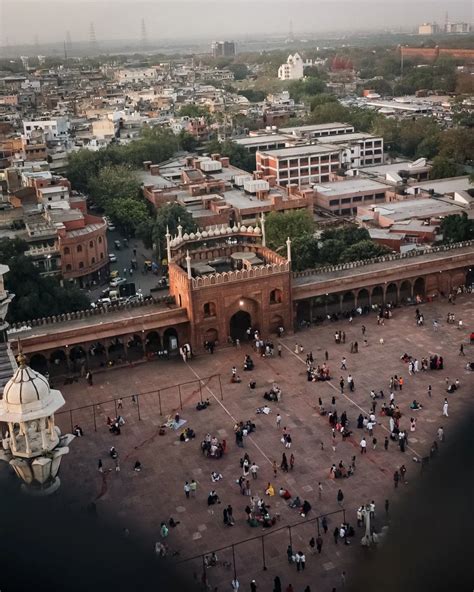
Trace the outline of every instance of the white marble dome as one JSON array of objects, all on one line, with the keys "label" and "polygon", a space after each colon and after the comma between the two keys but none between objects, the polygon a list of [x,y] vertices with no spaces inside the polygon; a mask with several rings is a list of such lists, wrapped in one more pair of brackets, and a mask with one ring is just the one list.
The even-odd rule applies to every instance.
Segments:
[{"label": "white marble dome", "polygon": [[19,366],[12,377],[4,387],[2,400],[0,400],[0,421],[25,421],[48,416],[64,405],[65,401],[60,391],[52,390],[46,378],[26,365],[24,356],[19,355]]}]

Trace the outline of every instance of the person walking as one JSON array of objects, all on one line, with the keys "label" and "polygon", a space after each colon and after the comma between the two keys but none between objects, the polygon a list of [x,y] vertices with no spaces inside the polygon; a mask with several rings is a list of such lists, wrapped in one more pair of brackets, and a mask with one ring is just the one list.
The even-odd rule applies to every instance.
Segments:
[{"label": "person walking", "polygon": [[360,442],[360,453],[362,454],[366,454],[367,452],[367,442],[365,438],[366,437],[363,437]]},{"label": "person walking", "polygon": [[236,577],[232,580],[231,585],[232,589],[234,592],[238,592],[240,587],[240,584],[237,578]]},{"label": "person walking", "polygon": [[448,401],[446,397],[444,401],[442,415],[446,417],[449,417],[448,410]]},{"label": "person walking", "polygon": [[290,467],[291,472],[294,469],[295,459],[293,452],[290,456],[290,462],[289,460]]},{"label": "person walking", "polygon": [[98,471],[101,473],[103,473],[103,464],[101,459],[99,459],[98,462]]},{"label": "person walking", "polygon": [[342,394],[344,393],[344,389],[345,383],[343,377],[341,375],[339,382],[341,395]]},{"label": "person walking", "polygon": [[301,570],[303,571],[305,570],[305,566],[306,558],[304,553],[300,551],[300,558]]},{"label": "person walking", "polygon": [[323,540],[321,536],[319,534],[318,537],[316,539],[316,547],[318,554],[321,554],[322,549],[323,545]]},{"label": "person walking", "polygon": [[333,532],[333,535],[334,541],[336,545],[338,544],[339,534],[339,528],[336,526]]},{"label": "person walking", "polygon": [[321,500],[322,498],[323,487],[321,482],[319,482],[318,485],[318,499]]},{"label": "person walking", "polygon": [[329,358],[329,354],[327,350],[325,352],[325,361],[328,361]]},{"label": "person walking", "polygon": [[123,402],[122,398],[118,398],[117,401],[117,409],[123,409]]},{"label": "person walking", "polygon": [[295,556],[295,560],[297,572],[299,572],[301,569],[301,563],[300,552],[296,552]]},{"label": "person walking", "polygon": [[291,447],[292,442],[292,438],[290,434],[288,433],[286,437],[285,446],[286,448],[290,449]]},{"label": "person walking", "polygon": [[249,469],[253,479],[257,479],[257,475],[259,467],[257,466],[255,462],[253,462],[250,467],[250,469]]},{"label": "person walking", "polygon": [[385,436],[384,443],[384,447],[385,451],[387,451],[389,446],[389,440],[388,436]]},{"label": "person walking", "polygon": [[315,539],[316,538],[312,537],[309,542],[309,546],[311,551],[311,554],[314,554],[315,552],[315,548],[316,544]]},{"label": "person walking", "polygon": [[293,563],[293,550],[291,545],[289,544],[287,548],[287,555],[288,563],[291,564]]},{"label": "person walking", "polygon": [[89,369],[86,375],[86,378],[89,386],[93,386],[93,376],[91,371]]},{"label": "person walking", "polygon": [[279,412],[276,417],[276,425],[277,429],[280,429],[282,417],[281,416]]},{"label": "person walking", "polygon": [[191,497],[195,497],[196,495],[197,487],[197,483],[194,478],[189,485]]},{"label": "person walking", "polygon": [[393,477],[394,484],[394,488],[397,489],[398,487],[399,482],[400,478],[400,474],[399,474],[398,470],[395,470]]},{"label": "person walking", "polygon": [[343,505],[344,495],[341,489],[339,489],[337,493],[337,501],[339,505],[340,506],[342,507]]},{"label": "person walking", "polygon": [[340,369],[343,370],[347,370],[346,363],[347,361],[345,357],[342,357],[341,361],[341,365]]},{"label": "person walking", "polygon": [[461,356],[465,356],[464,349],[464,345],[465,344],[461,343],[459,349],[459,355]]},{"label": "person walking", "polygon": [[387,517],[389,513],[389,501],[387,498],[385,501],[384,507],[385,505],[385,511]]},{"label": "person walking", "polygon": [[[282,458],[280,466],[281,470],[285,472],[288,472],[288,463],[287,458],[285,453],[283,453],[282,456]],[[276,475],[275,476],[276,478]]]},{"label": "person walking", "polygon": [[252,580],[250,584],[250,592],[257,592],[257,585],[255,580]]},{"label": "person walking", "polygon": [[437,431],[438,439],[440,442],[444,442],[444,428],[441,426],[440,426]]},{"label": "person walking", "polygon": [[322,520],[321,521],[321,525],[323,529],[325,535],[328,531],[328,525],[326,516],[323,516]]},{"label": "person walking", "polygon": [[281,583],[279,576],[274,577],[274,581],[273,592],[282,592]]},{"label": "person walking", "polygon": [[189,499],[190,495],[190,486],[188,482],[189,481],[186,481],[184,486],[184,490],[186,498]]}]

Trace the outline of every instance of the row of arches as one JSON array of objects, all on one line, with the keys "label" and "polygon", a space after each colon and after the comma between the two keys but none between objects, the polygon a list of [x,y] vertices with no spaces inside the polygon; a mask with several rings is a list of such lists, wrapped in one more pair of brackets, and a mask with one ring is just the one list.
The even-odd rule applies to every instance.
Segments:
[{"label": "row of arches", "polygon": [[339,293],[327,294],[298,302],[298,321],[307,320],[315,316],[324,316],[328,314],[349,312],[359,307],[363,308],[390,303],[396,304],[413,302],[418,298],[424,299],[426,291],[425,280],[422,276],[413,281],[405,280],[397,283],[393,282],[382,285]]},{"label": "row of arches", "polygon": [[173,353],[179,348],[178,333],[175,328],[167,328],[162,335],[157,331],[137,333],[105,340],[100,340],[84,344],[79,344],[69,347],[59,348],[49,352],[35,353],[30,357],[29,364],[31,368],[43,374],[48,373],[52,376],[65,374],[71,371],[78,372],[84,369],[94,370],[108,365],[134,362],[153,357],[163,352]]}]

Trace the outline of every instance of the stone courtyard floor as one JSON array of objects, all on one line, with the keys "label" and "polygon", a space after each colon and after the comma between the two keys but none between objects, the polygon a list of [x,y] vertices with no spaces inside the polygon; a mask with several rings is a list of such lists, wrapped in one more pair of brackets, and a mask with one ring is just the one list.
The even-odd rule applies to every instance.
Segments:
[{"label": "stone courtyard floor", "polygon": [[[388,497],[393,508],[398,497],[409,494],[412,483],[420,479],[420,465],[411,459],[427,455],[440,425],[444,426],[447,439],[454,435],[456,422],[471,403],[474,375],[465,370],[466,362],[474,360],[474,347],[469,345],[469,334],[474,328],[474,312],[471,295],[462,295],[452,307],[445,301],[420,305],[426,326],[416,327],[414,307],[398,308],[384,326],[378,326],[374,315],[314,327],[283,338],[283,358],[257,358],[249,346],[217,348],[214,355],[201,355],[186,364],[180,359],[156,362],[94,374],[94,386],[88,387],[84,379],[61,388],[67,402],[67,410],[124,396],[122,415],[127,420],[120,436],[109,434],[105,418],[116,415],[114,403],[104,403],[96,408],[96,433],[91,409],[72,412],[72,422],[80,424],[86,434],[72,443],[70,453],[62,465],[62,481],[74,491],[73,504],[84,505],[96,500],[98,514],[112,517],[149,544],[150,553],[159,537],[160,523],[172,517],[181,523],[165,539],[171,551],[179,551],[178,561],[264,534],[266,572],[263,568],[261,538],[235,546],[235,566],[242,590],[248,590],[250,579],[255,578],[261,591],[271,591],[274,575],[280,575],[284,591],[289,583],[299,592],[309,583],[313,590],[330,591],[334,585],[339,589],[342,569],[350,576],[352,558],[364,532],[356,527],[356,507],[375,499],[377,511],[376,524],[378,529],[385,523],[384,502]],[[265,486],[271,481],[277,490],[281,486],[313,504],[308,519],[340,509],[336,500],[337,489],[342,488],[347,519],[357,530],[350,546],[335,545],[331,532],[342,520],[342,514],[331,515],[321,555],[311,556],[308,541],[317,531],[317,522],[306,522],[277,496],[270,499],[271,513],[281,515],[274,529],[251,528],[246,524],[244,510],[249,500],[241,495],[236,481],[241,473],[239,460],[246,451],[260,468],[257,481],[251,480],[252,493],[264,497]],[[368,453],[362,458],[359,453],[360,430],[356,428],[357,416],[370,410],[370,389],[384,390],[388,403],[389,377],[395,374],[404,378],[403,392],[396,391],[396,401],[402,412],[401,427],[408,431],[409,447],[404,455],[392,441],[387,452],[382,445],[388,430],[388,418],[378,416],[376,451],[372,449],[372,439],[368,437]],[[336,452],[332,451],[329,421],[318,414],[318,396],[328,410],[335,395],[338,415],[346,411],[354,437],[337,441]],[[179,408],[179,393],[173,385],[190,382],[181,388],[182,410],[180,414],[197,433],[196,439],[182,444],[176,431],[167,430],[165,436],[158,436],[159,426]],[[294,471],[273,476],[272,460],[279,466],[284,448],[275,422],[278,410],[293,439]],[[211,587],[229,591],[234,569],[221,564],[233,561],[230,548],[217,552],[220,565],[206,570]],[[445,370],[408,375],[408,366],[399,359],[405,351],[418,359],[436,353],[444,356]],[[310,383],[306,380],[305,354],[312,350],[316,363],[324,362],[324,350],[328,350],[332,382]],[[220,461],[202,457],[200,443],[207,431],[227,440],[227,452]],[[285,559],[290,530],[280,527],[304,522],[290,531],[293,550],[306,552],[306,571],[299,573]],[[279,404],[270,403],[271,413],[267,416],[254,413],[264,402],[262,394],[276,380],[284,394]],[[245,438],[245,450],[236,447],[233,432],[234,421],[252,419],[257,425],[256,432]],[[356,474],[348,479],[329,480],[329,467],[342,459],[347,467],[353,455],[357,456]],[[121,472],[110,471],[105,478],[96,470],[99,457],[107,468],[114,468],[108,452],[113,444],[120,454]],[[352,393],[339,394],[339,378],[352,373],[357,389]],[[406,464],[408,484],[394,490],[393,473],[402,464]],[[199,378],[214,376],[201,384],[202,397],[211,399],[211,407],[199,413],[194,407],[200,396]],[[222,509],[231,503],[236,521],[234,528],[223,526]],[[453,395],[445,395],[445,378],[460,379],[461,389]],[[195,478],[198,484],[196,498],[185,499],[184,482]],[[139,396],[140,418],[136,404],[125,396],[161,389],[161,417],[157,393]],[[200,578],[203,563],[200,557],[182,565]],[[244,353],[252,353],[256,367],[252,373],[242,372]],[[207,494],[215,487],[223,503],[207,508]],[[464,330],[445,322],[448,310],[464,321]],[[70,430],[70,415],[66,412],[56,417],[63,430]],[[237,366],[243,383],[230,385],[231,366]],[[332,335],[339,329],[346,332],[346,344],[336,345]],[[421,411],[411,412],[408,406],[415,398],[424,405]],[[444,397],[449,397],[449,418],[441,417]],[[210,473],[215,469],[225,478],[212,485]],[[359,354],[350,354],[350,341],[359,341]],[[409,419],[416,413],[416,432],[409,432]],[[257,381],[257,390],[250,390],[246,384],[251,376]],[[363,348],[362,325],[367,327],[368,346]],[[144,470],[134,473],[133,463],[139,458]],[[304,346],[304,354],[293,353],[296,342]],[[340,371],[341,357],[347,357],[347,371]],[[466,357],[459,356],[459,343],[464,342]],[[439,319],[440,330],[434,331],[432,319]],[[322,500],[318,499],[318,481],[323,485]],[[433,398],[427,398],[428,384],[432,384]]]}]

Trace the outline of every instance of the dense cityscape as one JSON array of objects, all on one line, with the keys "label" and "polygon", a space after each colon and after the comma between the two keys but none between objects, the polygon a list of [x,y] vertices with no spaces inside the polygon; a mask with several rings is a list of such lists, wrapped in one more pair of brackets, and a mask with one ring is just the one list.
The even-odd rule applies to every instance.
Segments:
[{"label": "dense cityscape", "polygon": [[[414,507],[430,524],[441,508],[434,494],[426,504],[420,500],[439,474],[451,481],[450,462],[463,456],[448,448],[472,411],[474,320],[474,34],[470,23],[447,13],[395,29],[311,34],[286,21],[286,34],[228,36],[217,28],[215,38],[159,42],[147,17],[137,17],[137,38],[122,42],[100,38],[100,23],[91,20],[81,41],[64,28],[62,43],[54,37],[15,42],[15,31],[3,31],[0,52],[0,283],[1,477],[20,507],[30,494],[82,515],[94,528],[113,523],[120,554],[142,549],[144,574],[177,572],[178,590],[301,592],[383,589],[368,578],[369,566],[395,559],[407,568],[385,590],[448,589],[440,555],[423,550],[424,561],[436,564],[429,583],[416,580],[416,562],[402,543]],[[453,486],[449,503],[464,509]]]}]

